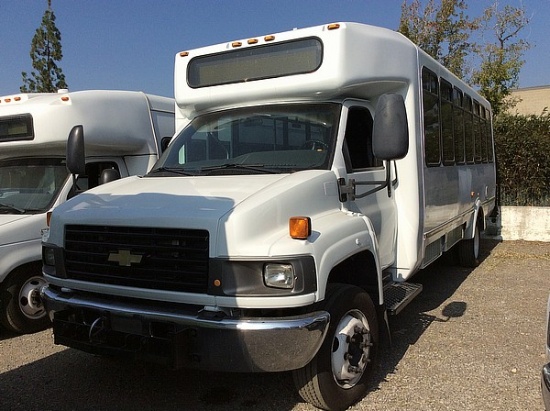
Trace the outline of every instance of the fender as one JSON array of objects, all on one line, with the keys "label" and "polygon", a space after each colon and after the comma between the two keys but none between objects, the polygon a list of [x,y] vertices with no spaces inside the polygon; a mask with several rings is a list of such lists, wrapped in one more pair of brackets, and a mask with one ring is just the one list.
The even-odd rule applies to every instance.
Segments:
[{"label": "fender", "polygon": [[[41,261],[41,257],[40,238],[27,241],[5,245],[0,247],[0,282],[4,282],[10,273],[17,268],[30,263]],[[39,270],[36,275],[40,274]]]},{"label": "fender", "polygon": [[[474,236],[475,229],[478,223],[478,217],[480,213],[483,215],[483,212],[481,200],[477,198],[474,204],[474,208],[473,213],[469,221],[467,222],[464,234],[464,239],[472,239]],[[479,230],[482,231],[485,229],[484,224],[484,220],[482,220],[482,225]]]},{"label": "fender", "polygon": [[382,274],[378,257],[378,242],[370,219],[362,214],[350,212],[338,212],[315,220],[315,229],[320,233],[312,242],[318,275],[318,300],[324,299],[328,279],[334,267],[354,255],[366,251],[372,253],[376,266],[376,276],[378,285],[379,303],[383,303],[382,280]]}]

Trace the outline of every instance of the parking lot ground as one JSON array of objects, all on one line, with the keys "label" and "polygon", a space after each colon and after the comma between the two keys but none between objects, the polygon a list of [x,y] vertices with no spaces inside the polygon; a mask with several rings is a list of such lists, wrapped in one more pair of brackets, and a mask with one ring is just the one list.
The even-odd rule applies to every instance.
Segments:
[{"label": "parking lot ground", "polygon": [[[473,270],[438,262],[417,274],[413,280],[423,284],[423,292],[398,316],[390,318],[392,346],[382,350],[371,392],[350,410],[397,411],[419,410],[504,411],[543,411],[540,390],[540,371],[544,363],[545,309],[550,287],[550,243],[515,241],[483,241],[481,265]],[[286,410],[299,411],[316,409],[301,400],[294,391],[290,374],[228,374],[170,370],[145,364],[127,363],[93,356],[52,344],[51,329],[31,335],[16,336],[0,331],[0,410],[204,410]]]}]

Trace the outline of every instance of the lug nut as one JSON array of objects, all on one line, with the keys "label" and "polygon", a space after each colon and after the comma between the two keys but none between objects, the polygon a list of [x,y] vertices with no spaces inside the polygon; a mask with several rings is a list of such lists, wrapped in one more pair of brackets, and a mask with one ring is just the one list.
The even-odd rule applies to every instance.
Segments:
[{"label": "lug nut", "polygon": [[355,366],[350,365],[348,368],[348,371],[352,373],[355,373],[356,374],[361,372],[360,368]]}]

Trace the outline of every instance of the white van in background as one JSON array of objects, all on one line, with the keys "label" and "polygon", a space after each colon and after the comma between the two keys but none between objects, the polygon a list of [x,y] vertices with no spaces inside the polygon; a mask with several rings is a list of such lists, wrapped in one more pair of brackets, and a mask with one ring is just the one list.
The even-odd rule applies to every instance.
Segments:
[{"label": "white van in background", "polygon": [[[142,92],[93,90],[74,92],[62,90],[58,93],[19,94],[0,97],[0,324],[9,330],[20,333],[34,332],[49,325],[50,321],[38,297],[37,289],[45,283],[41,273],[41,230],[47,226],[47,213],[74,194],[75,190],[82,191],[100,184],[102,171],[108,169],[123,177],[146,173],[158,158],[161,148],[174,133],[174,99],[151,95]],[[86,135],[86,172],[78,178],[78,187],[74,187],[66,166],[67,139],[71,130],[77,124]]]}]

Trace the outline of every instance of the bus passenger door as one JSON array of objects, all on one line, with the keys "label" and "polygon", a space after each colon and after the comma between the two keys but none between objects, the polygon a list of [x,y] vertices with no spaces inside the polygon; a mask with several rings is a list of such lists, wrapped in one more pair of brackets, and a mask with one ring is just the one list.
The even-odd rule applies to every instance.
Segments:
[{"label": "bus passenger door", "polygon": [[389,196],[387,187],[367,194],[371,190],[381,186],[386,179],[386,167],[391,167],[391,162],[384,162],[373,155],[372,144],[373,116],[367,107],[360,106],[355,104],[348,106],[345,136],[343,146],[343,152],[348,176],[348,180],[355,179],[355,200],[348,200],[348,207],[352,211],[364,214],[370,219],[376,234],[379,247],[380,263],[383,269],[395,263],[395,254],[397,230],[397,213],[394,195]]}]

